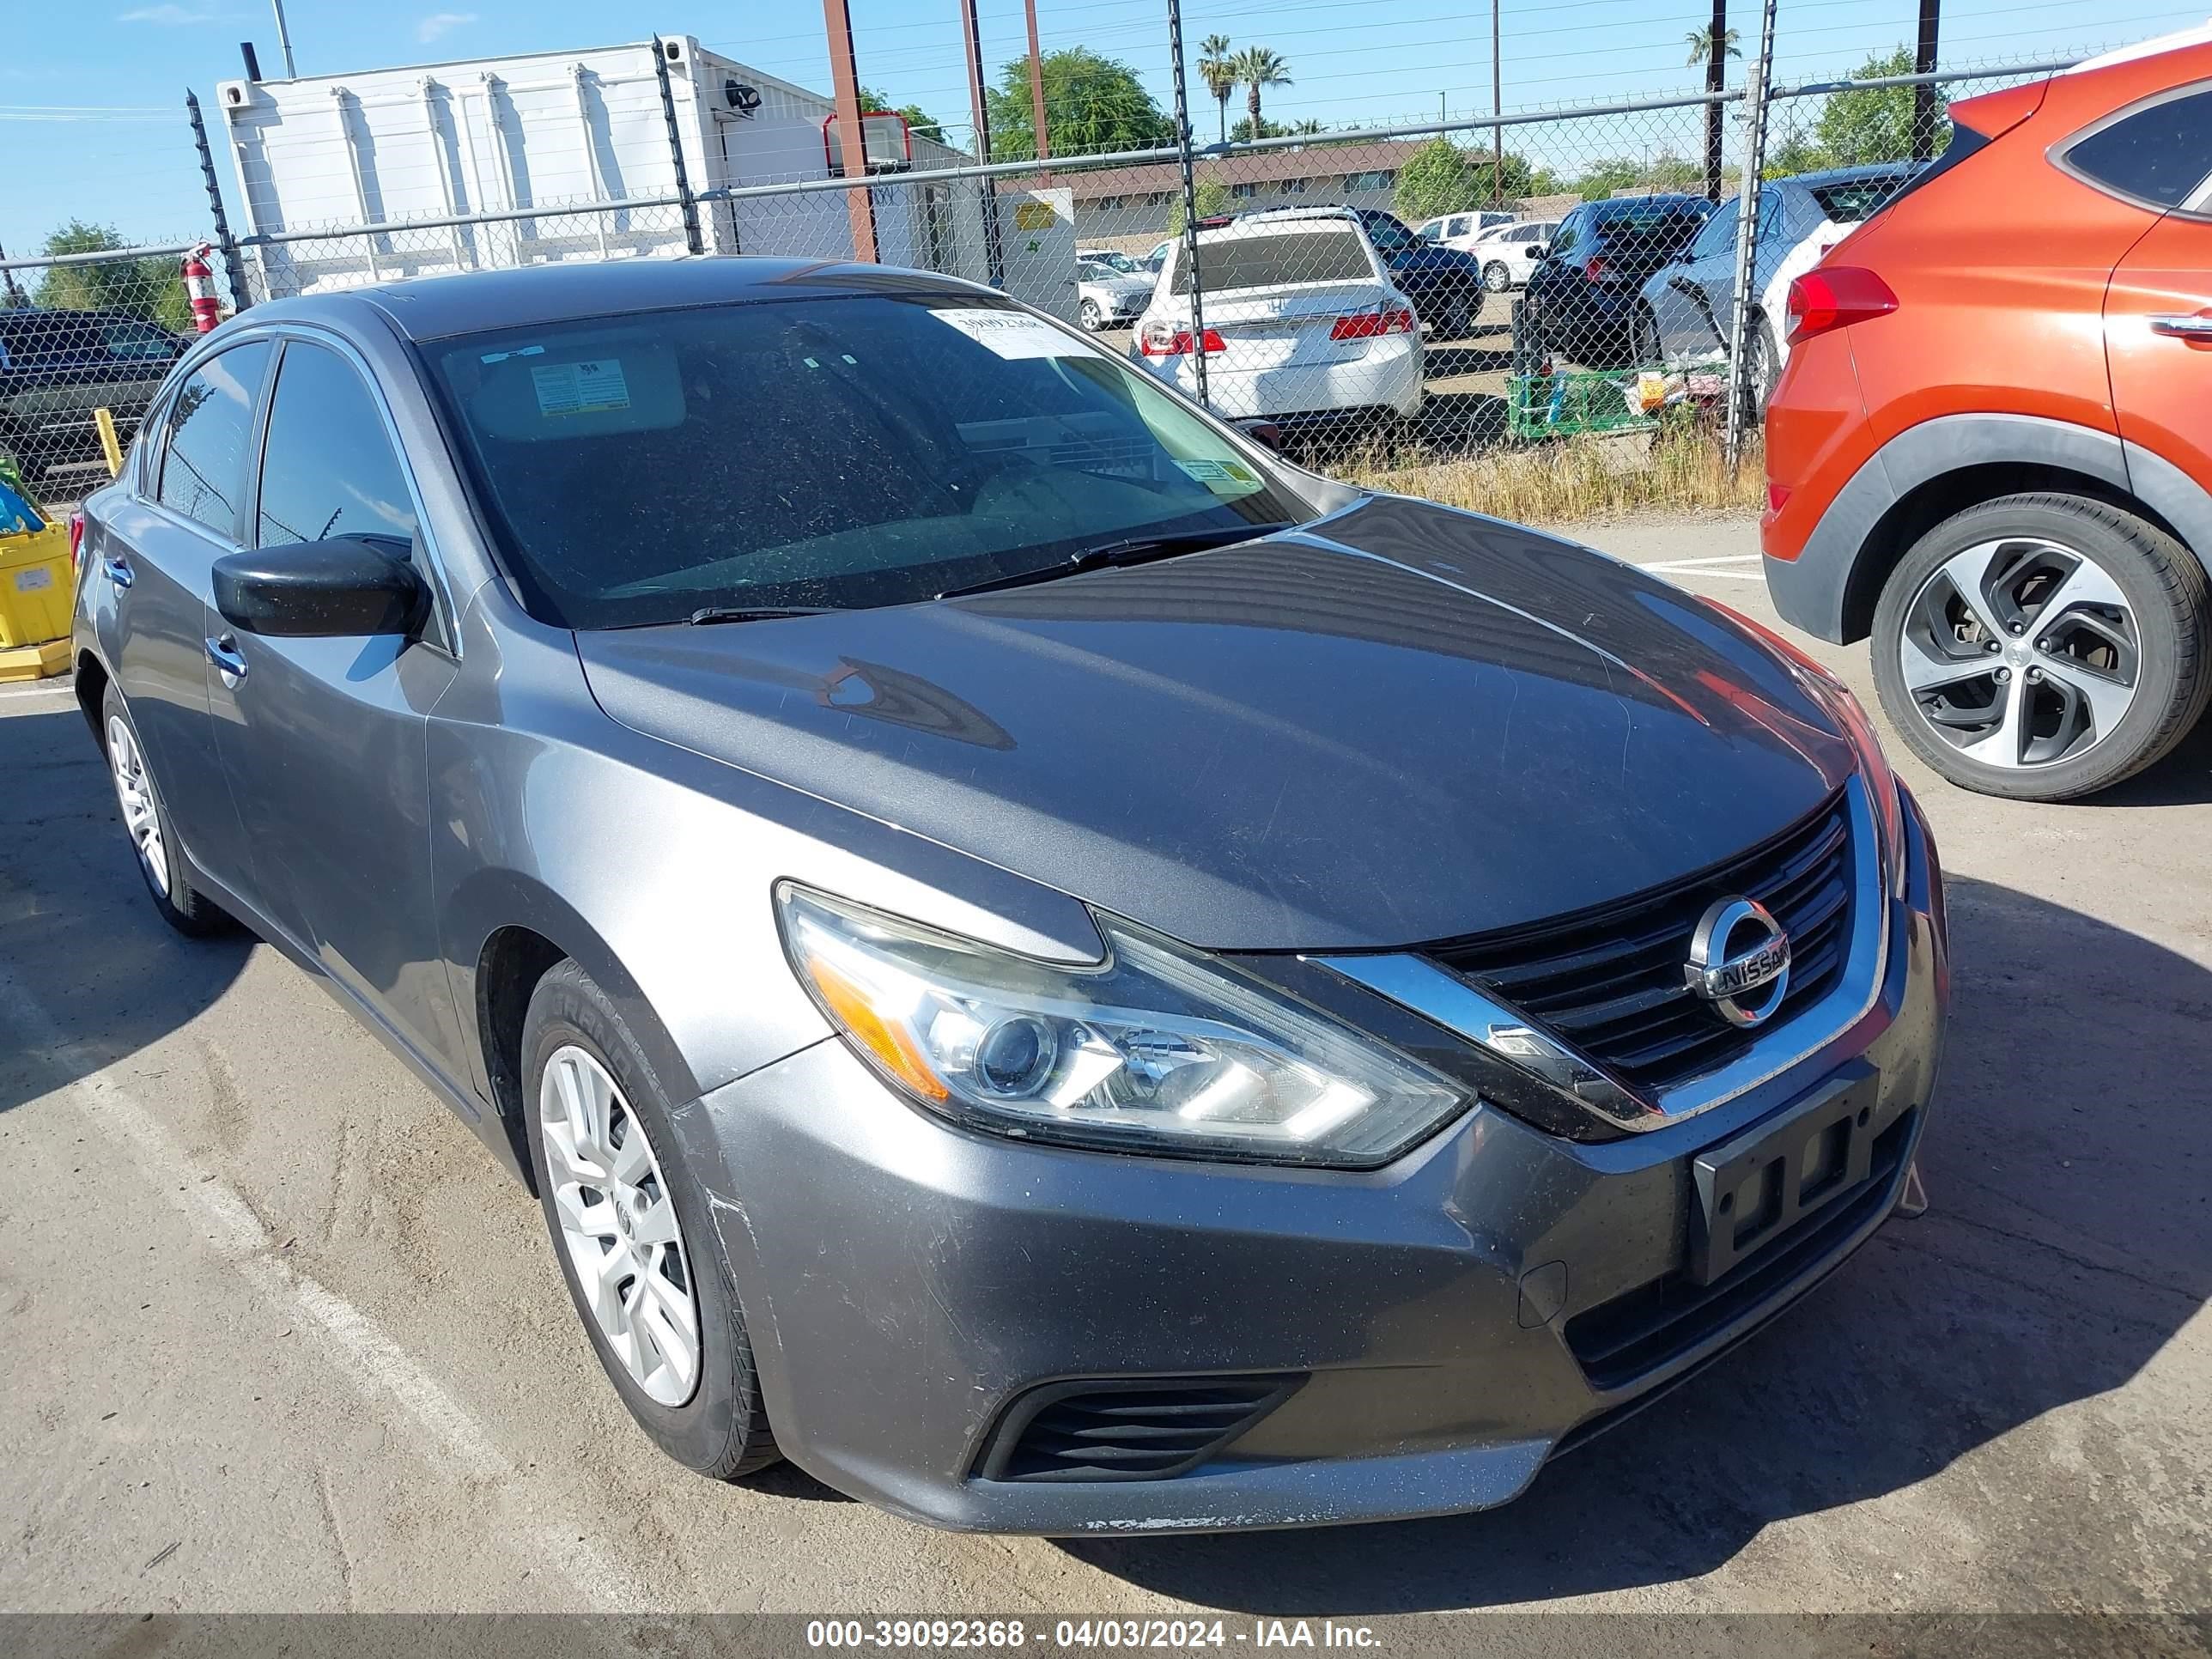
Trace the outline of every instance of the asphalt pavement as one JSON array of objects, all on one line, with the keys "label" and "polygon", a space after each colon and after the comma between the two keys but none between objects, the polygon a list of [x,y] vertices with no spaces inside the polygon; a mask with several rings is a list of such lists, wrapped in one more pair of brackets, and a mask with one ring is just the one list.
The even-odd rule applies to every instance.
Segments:
[{"label": "asphalt pavement", "polygon": [[[264,945],[174,937],[146,905],[92,741],[66,688],[0,692],[0,1610],[556,1610],[1098,1614],[1194,1608],[1319,1619],[1468,1608],[1629,1612],[2184,1611],[2212,1606],[2212,731],[2106,800],[2065,808],[2002,803],[1951,790],[1891,750],[1929,811],[1949,873],[1958,1004],[1945,1075],[1922,1158],[1933,1209],[1890,1226],[1814,1295],[1687,1389],[1547,1470],[1519,1503],[1484,1516],[1356,1529],[1067,1542],[943,1534],[849,1502],[787,1465],[741,1486],[714,1486],[667,1462],[629,1423],[576,1329],[534,1201],[319,985]],[[1587,539],[1767,620],[1747,523],[1674,522],[1589,527]],[[1871,701],[1863,650],[1822,651]]]}]

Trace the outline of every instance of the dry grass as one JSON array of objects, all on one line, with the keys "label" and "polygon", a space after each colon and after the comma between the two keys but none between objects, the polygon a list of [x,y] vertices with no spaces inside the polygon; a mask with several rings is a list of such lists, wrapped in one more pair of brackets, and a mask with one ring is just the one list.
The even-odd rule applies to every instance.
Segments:
[{"label": "dry grass", "polygon": [[1589,520],[1650,511],[1756,511],[1764,502],[1762,455],[1755,435],[1747,443],[1741,465],[1733,471],[1725,465],[1717,434],[1687,428],[1617,437],[1577,437],[1527,447],[1500,447],[1471,457],[1444,460],[1361,459],[1332,471],[1364,487],[1418,495],[1519,522],[1541,524]]}]

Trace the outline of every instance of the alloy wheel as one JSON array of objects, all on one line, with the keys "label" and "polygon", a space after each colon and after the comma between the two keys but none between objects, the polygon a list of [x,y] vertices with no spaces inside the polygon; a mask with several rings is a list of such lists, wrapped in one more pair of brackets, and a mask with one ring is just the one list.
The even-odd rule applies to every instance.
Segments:
[{"label": "alloy wheel", "polygon": [[1927,728],[1967,758],[2007,769],[2035,769],[2078,756],[2111,736],[2134,702],[2140,664],[2140,635],[2133,611],[2112,577],[2080,551],[2039,537],[2011,537],[1976,544],[1950,557],[1929,577],[1905,609],[1899,655],[1902,680]]},{"label": "alloy wheel", "polygon": [[159,896],[169,896],[169,870],[156,795],[140,750],[127,723],[120,716],[111,715],[107,723],[107,744],[114,787],[125,825],[150,883]]},{"label": "alloy wheel", "polygon": [[603,1064],[579,1045],[565,1044],[555,1051],[544,1067],[539,1092],[539,1121],[562,1235],[575,1279],[601,1335],[645,1394],[663,1406],[680,1406],[692,1395],[702,1368],[699,1305],[680,1224],[661,1168],[641,1122]]},{"label": "alloy wheel", "polygon": [[1507,266],[1501,263],[1493,262],[1486,267],[1483,273],[1484,287],[1492,293],[1504,293],[1510,285],[1510,276]]},{"label": "alloy wheel", "polygon": [[1096,302],[1086,300],[1082,302],[1079,308],[1079,324],[1085,331],[1097,332],[1103,325],[1103,315]]}]

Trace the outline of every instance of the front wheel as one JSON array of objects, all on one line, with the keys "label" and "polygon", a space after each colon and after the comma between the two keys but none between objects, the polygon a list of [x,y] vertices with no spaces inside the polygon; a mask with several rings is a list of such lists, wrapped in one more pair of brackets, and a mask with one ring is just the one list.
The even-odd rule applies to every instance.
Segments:
[{"label": "front wheel", "polygon": [[2044,802],[2076,799],[2110,787],[2155,763],[2188,732],[2212,695],[2212,665],[2204,647],[2212,601],[2203,568],[2185,547],[2142,520],[2100,501],[2060,495],[2017,495],[1970,508],[1936,526],[1915,544],[1888,578],[1874,619],[1874,667],[1881,704],[1909,746],[1946,779],[1981,793]]},{"label": "front wheel", "polygon": [[708,1192],[687,1164],[666,1102],[639,1045],[611,1000],[573,960],[550,969],[533,991],[525,1020],[522,1075],[534,1173],[557,1260],[594,1352],[623,1403],[647,1433],[678,1462],[717,1480],[738,1479],[780,1458],[760,1396],[752,1351],[731,1273],[713,1228]]},{"label": "front wheel", "polygon": [[1504,263],[1493,261],[1485,266],[1483,273],[1483,285],[1487,291],[1495,294],[1505,293],[1510,288],[1510,270]]},{"label": "front wheel", "polygon": [[1103,314],[1097,303],[1087,299],[1081,301],[1079,314],[1081,327],[1087,332],[1097,332],[1103,326]]}]

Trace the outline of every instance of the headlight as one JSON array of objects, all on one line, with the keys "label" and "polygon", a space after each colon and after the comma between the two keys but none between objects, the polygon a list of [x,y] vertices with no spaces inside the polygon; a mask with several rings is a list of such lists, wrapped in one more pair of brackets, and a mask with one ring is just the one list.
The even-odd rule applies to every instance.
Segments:
[{"label": "headlight", "polygon": [[776,894],[791,962],[823,1012],[874,1067],[916,1103],[973,1128],[1121,1152],[1369,1168],[1389,1161],[1467,1109],[1469,1097],[1441,1075],[1178,944],[1102,916],[1109,957],[1095,969],[1045,964],[785,884]]}]

